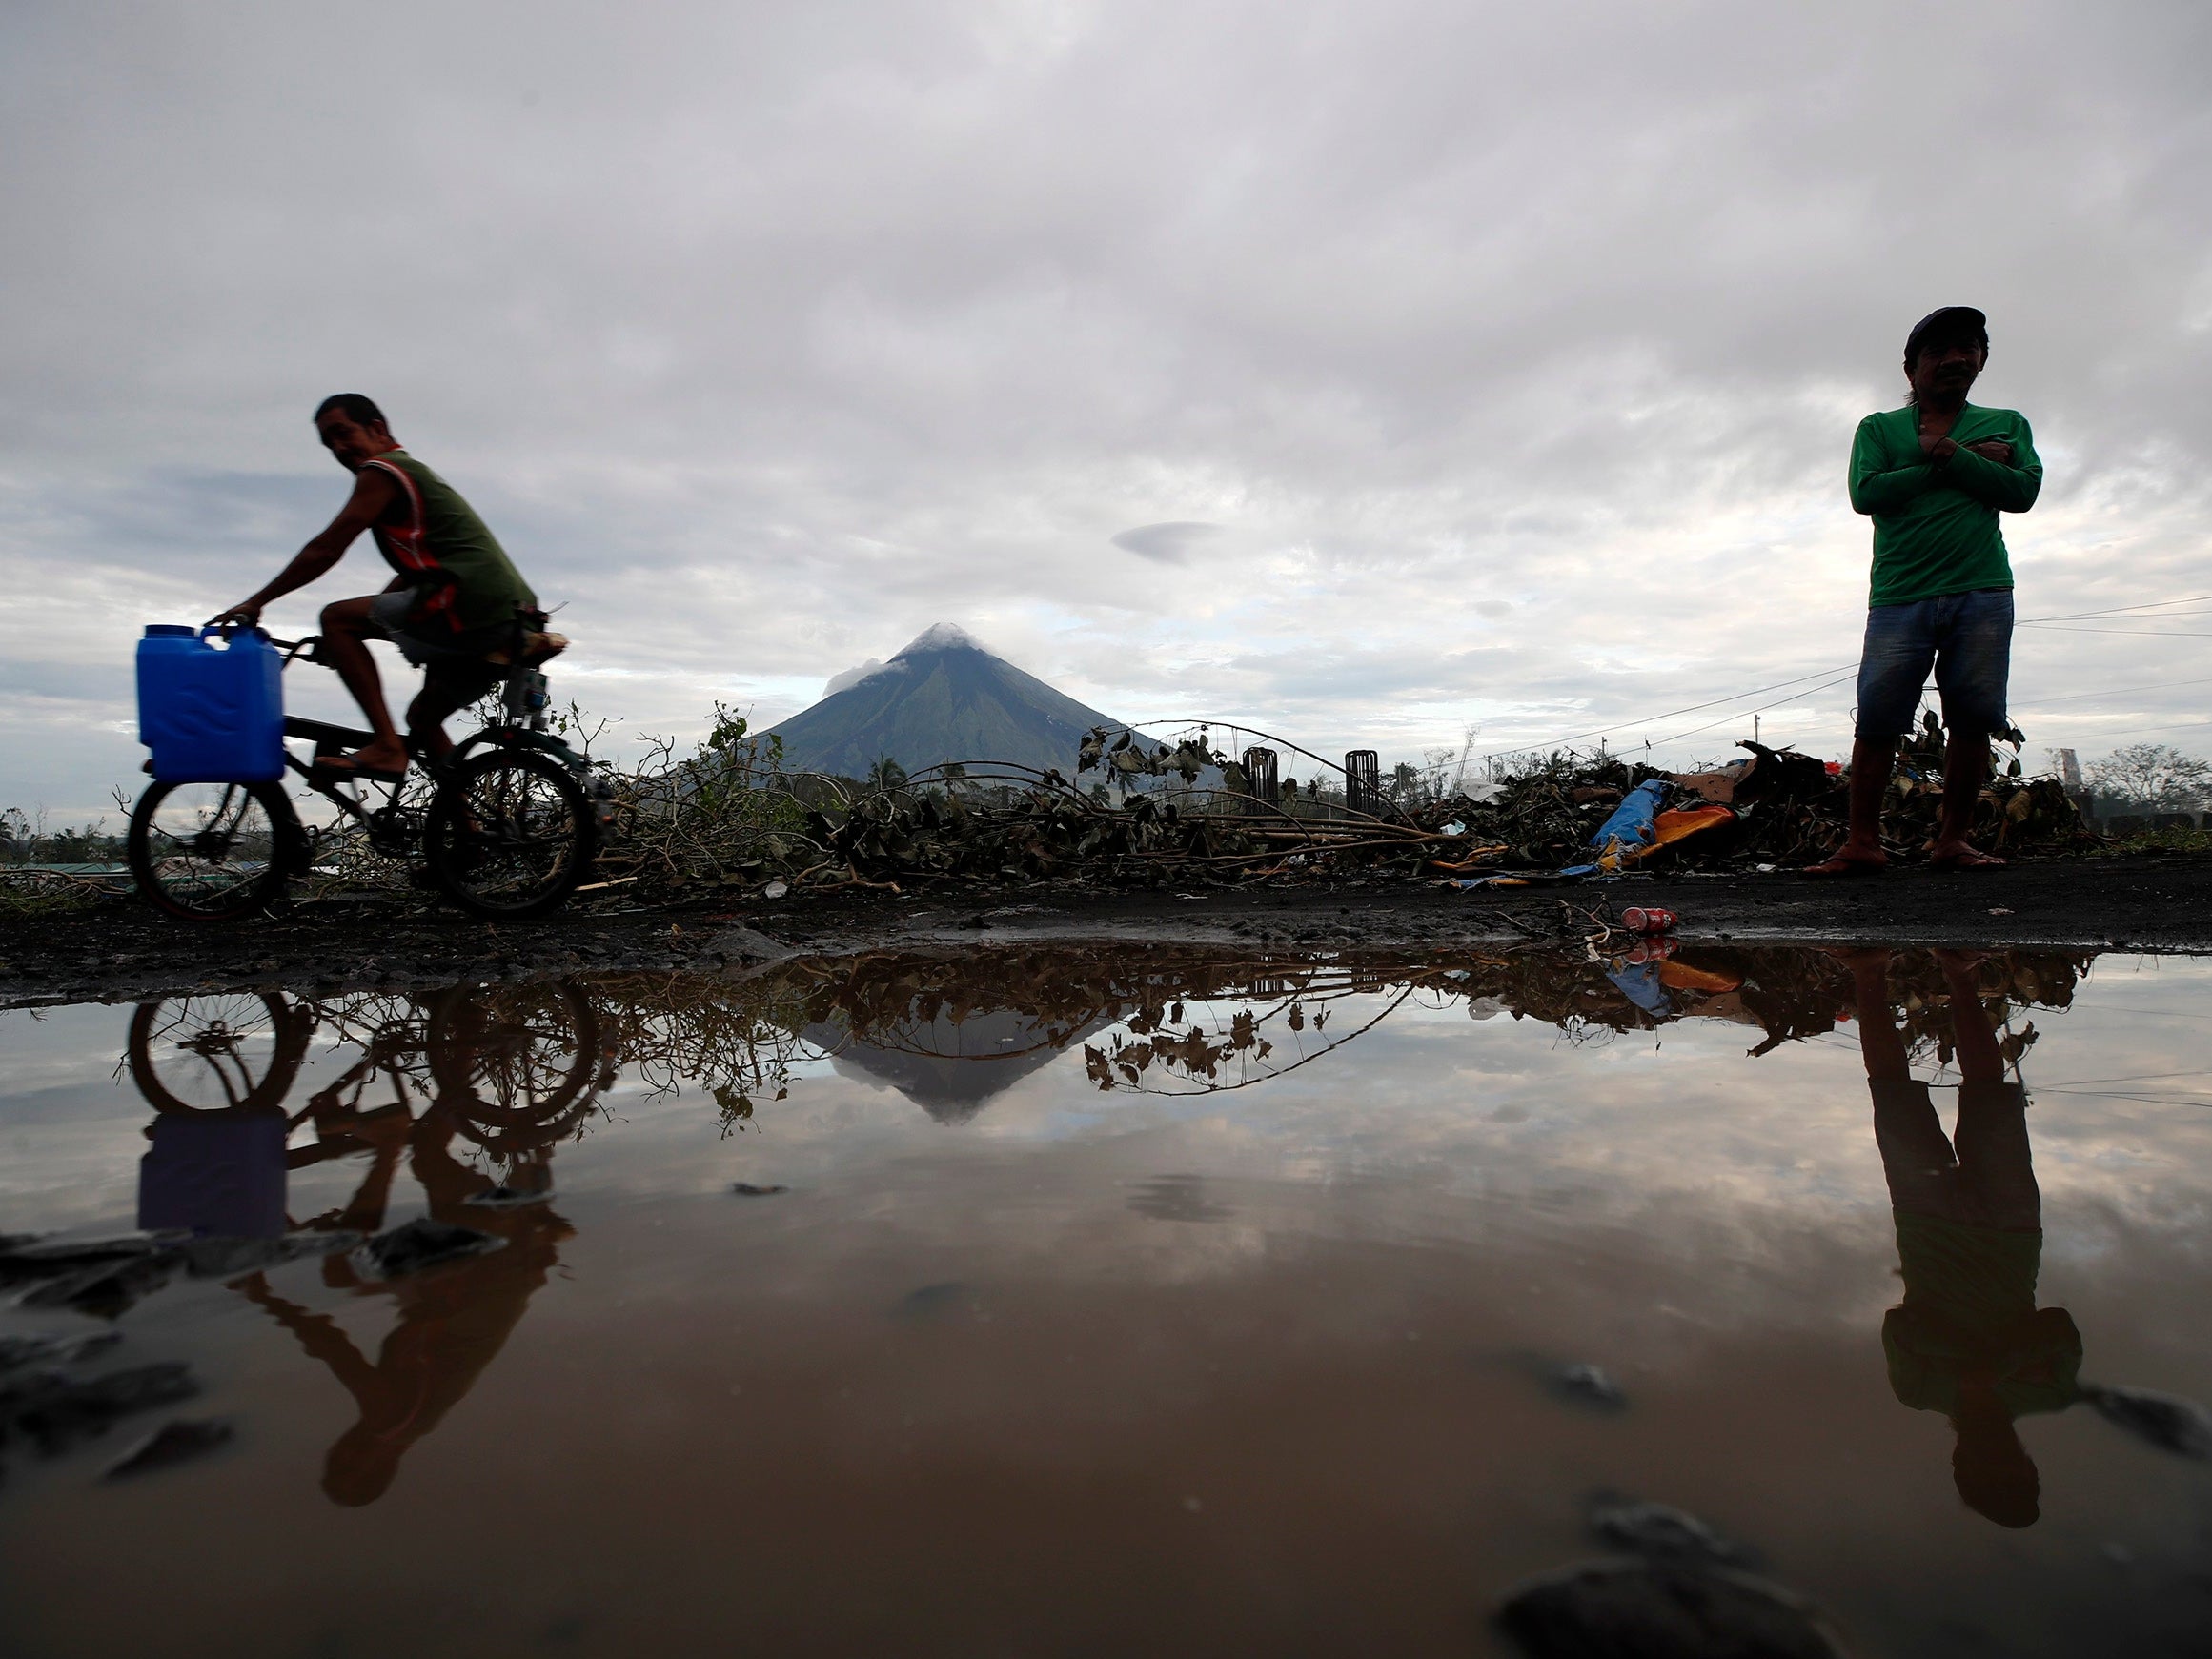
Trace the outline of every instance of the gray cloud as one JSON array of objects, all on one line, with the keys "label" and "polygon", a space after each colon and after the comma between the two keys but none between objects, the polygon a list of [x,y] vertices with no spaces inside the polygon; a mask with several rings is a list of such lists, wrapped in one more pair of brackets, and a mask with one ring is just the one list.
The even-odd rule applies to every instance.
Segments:
[{"label": "gray cloud", "polygon": [[1188,563],[1192,553],[1220,533],[1221,526],[1203,522],[1172,521],[1131,528],[1109,537],[1113,545],[1158,563],[1179,565]]},{"label": "gray cloud", "polygon": [[[2212,161],[2201,111],[2212,12],[2155,4],[1914,7],[1481,10],[1419,0],[1170,7],[1162,0],[862,0],[859,9],[678,6],[641,19],[575,5],[387,6],[379,24],[239,0],[101,11],[33,0],[0,15],[0,208],[29,233],[0,243],[0,569],[16,613],[11,667],[60,696],[12,712],[0,798],[95,804],[135,772],[127,658],[140,621],[197,618],[249,592],[335,509],[345,481],[313,445],[307,413],[341,386],[376,395],[407,440],[479,505],[578,639],[556,682],[640,732],[697,732],[717,697],[773,720],[813,699],[825,677],[953,616],[1085,702],[1137,714],[1239,713],[1326,752],[1362,739],[1405,754],[1481,721],[1487,742],[1527,742],[1802,676],[1855,654],[1868,536],[1840,496],[1851,425],[1897,397],[1903,330],[1937,302],[1988,309],[1996,350],[1981,395],[2030,414],[2050,468],[2043,504],[2009,528],[2028,617],[2212,590]],[[2020,701],[2186,678],[2193,643],[2023,630],[2015,660]],[[2202,702],[2183,690],[2048,705],[2038,745],[2192,718]],[[1148,582],[1101,545],[1200,522],[1236,526]],[[1845,738],[1847,685],[1772,709],[1765,729],[1833,750]],[[304,628],[320,600],[381,583],[368,550],[274,619]]]}]

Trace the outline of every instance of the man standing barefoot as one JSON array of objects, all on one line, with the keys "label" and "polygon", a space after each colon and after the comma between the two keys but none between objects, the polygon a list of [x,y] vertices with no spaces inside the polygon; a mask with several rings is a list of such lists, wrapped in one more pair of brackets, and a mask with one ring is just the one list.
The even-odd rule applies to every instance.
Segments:
[{"label": "man standing barefoot", "polygon": [[1935,868],[1999,868],[2004,860],[1974,850],[1966,838],[1986,775],[1991,735],[2004,730],[2014,583],[1998,514],[2028,511],[2038,497],[2042,475],[2027,422],[2018,412],[1970,405],[1965,396],[1988,359],[1986,318],[1978,309],[1940,308],[1915,326],[1906,342],[1903,366],[1912,391],[1906,407],[1867,416],[1857,429],[1848,480],[1853,507],[1875,520],[1872,589],[1857,687],[1857,731],[1851,764],[1849,836],[1836,854],[1807,872],[1818,876],[1876,873],[1888,862],[1879,838],[1879,818],[1898,742],[1910,730],[1931,666],[1940,692],[1948,736],[1941,813],[1929,859]]}]

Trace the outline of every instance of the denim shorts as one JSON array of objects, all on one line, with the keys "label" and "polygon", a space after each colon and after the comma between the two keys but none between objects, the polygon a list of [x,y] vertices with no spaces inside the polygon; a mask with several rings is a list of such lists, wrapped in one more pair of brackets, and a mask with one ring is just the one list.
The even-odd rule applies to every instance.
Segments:
[{"label": "denim shorts", "polygon": [[1910,733],[1931,666],[1940,692],[1945,726],[1953,732],[1993,734],[2005,730],[2010,644],[2015,614],[2013,591],[2005,589],[1977,591],[1870,609],[1857,687],[1857,736],[1875,740],[1896,739]]}]

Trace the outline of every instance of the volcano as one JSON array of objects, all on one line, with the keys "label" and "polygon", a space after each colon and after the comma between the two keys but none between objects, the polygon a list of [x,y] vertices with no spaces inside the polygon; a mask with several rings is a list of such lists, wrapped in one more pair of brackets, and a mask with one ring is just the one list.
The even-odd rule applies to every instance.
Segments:
[{"label": "volcano", "polygon": [[910,773],[949,761],[1002,760],[1041,769],[1055,767],[1072,779],[1081,736],[1094,725],[1120,727],[1123,723],[1073,699],[987,651],[960,628],[942,623],[927,630],[886,662],[835,678],[822,699],[770,730],[783,740],[783,764],[790,769],[863,778],[879,757],[889,756]]}]

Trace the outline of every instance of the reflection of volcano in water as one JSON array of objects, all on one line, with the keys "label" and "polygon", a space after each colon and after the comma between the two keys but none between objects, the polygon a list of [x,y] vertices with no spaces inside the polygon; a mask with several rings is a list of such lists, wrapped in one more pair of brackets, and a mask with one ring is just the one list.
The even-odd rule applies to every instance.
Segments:
[{"label": "reflection of volcano in water", "polygon": [[916,1017],[874,1027],[866,1040],[855,1037],[841,1014],[806,1026],[803,1039],[829,1053],[838,1073],[898,1090],[941,1123],[961,1123],[971,1119],[995,1096],[1045,1065],[1068,1046],[1110,1022],[1114,1015],[1103,1011],[1079,1025],[1059,1024],[1011,1008],[971,1012],[962,1021],[942,1013],[931,1020]]}]

